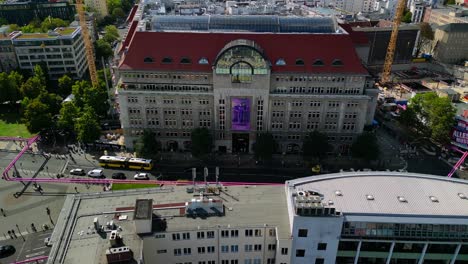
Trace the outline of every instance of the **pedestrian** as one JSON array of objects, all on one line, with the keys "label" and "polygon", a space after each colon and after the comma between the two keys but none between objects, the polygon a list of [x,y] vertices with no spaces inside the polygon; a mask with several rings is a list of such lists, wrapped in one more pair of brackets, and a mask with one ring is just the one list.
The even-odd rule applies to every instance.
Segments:
[{"label": "pedestrian", "polygon": [[33,232],[37,232],[37,230],[34,224],[32,222],[31,224],[31,230],[32,228]]},{"label": "pedestrian", "polygon": [[15,239],[14,238],[12,235],[11,231],[9,231],[7,232],[11,239]]},{"label": "pedestrian", "polygon": [[0,210],[3,216],[6,217],[6,214],[3,208],[0,208]]},{"label": "pedestrian", "polygon": [[77,187],[75,186],[74,188],[77,194],[78,192],[79,194]]},{"label": "pedestrian", "polygon": [[14,230],[12,228],[11,233],[13,234],[14,238],[17,238],[17,236]]}]

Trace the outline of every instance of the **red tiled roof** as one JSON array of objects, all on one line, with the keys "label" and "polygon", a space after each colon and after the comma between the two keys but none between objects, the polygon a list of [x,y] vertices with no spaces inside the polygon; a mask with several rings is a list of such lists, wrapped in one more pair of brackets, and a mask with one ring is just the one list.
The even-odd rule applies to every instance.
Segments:
[{"label": "red tiled roof", "polygon": [[129,29],[128,30],[127,35],[125,39],[120,47],[119,54],[128,46],[133,36],[135,31],[138,24],[138,21],[132,21],[132,24],[131,24]]},{"label": "red tiled roof", "polygon": [[365,33],[364,32],[356,31],[353,30],[351,25],[349,24],[340,24],[341,27],[346,31],[347,31],[352,40],[355,45],[367,45],[369,44],[369,40]]},{"label": "red tiled roof", "polygon": [[[306,72],[329,73],[350,73],[367,74],[356,53],[351,38],[345,34],[283,34],[261,33],[207,33],[185,32],[135,32],[125,56],[120,65],[120,69],[147,70],[188,71],[199,71],[208,72],[212,71],[212,66],[218,54],[227,43],[239,39],[245,39],[253,41],[264,50],[266,57],[271,63],[273,72]],[[172,63],[166,65],[161,62],[164,57],[172,57]],[[276,66],[275,62],[280,58],[286,61],[286,66]],[[316,59],[320,59],[326,64],[323,66],[312,66]],[[185,57],[191,59],[191,64],[179,64],[180,60]],[[209,64],[204,65],[198,64],[199,58],[208,58]],[[343,66],[334,66],[330,64],[336,59],[342,60]],[[295,66],[296,59],[303,59],[305,66]],[[150,63],[143,62],[146,57],[152,58],[154,62]]]},{"label": "red tiled roof", "polygon": [[138,5],[137,4],[133,6],[131,10],[129,15],[126,20],[126,23],[130,23],[128,22],[133,21],[133,19],[138,8]]}]

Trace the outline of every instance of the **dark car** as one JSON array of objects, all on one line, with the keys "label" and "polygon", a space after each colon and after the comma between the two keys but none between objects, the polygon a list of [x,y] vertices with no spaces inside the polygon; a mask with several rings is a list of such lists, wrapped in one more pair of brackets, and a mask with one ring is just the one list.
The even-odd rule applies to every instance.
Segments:
[{"label": "dark car", "polygon": [[10,256],[11,255],[15,253],[16,251],[15,247],[11,245],[6,245],[4,246],[0,246],[0,257]]},{"label": "dark car", "polygon": [[126,177],[124,173],[113,173],[112,175],[112,179],[126,179]]}]

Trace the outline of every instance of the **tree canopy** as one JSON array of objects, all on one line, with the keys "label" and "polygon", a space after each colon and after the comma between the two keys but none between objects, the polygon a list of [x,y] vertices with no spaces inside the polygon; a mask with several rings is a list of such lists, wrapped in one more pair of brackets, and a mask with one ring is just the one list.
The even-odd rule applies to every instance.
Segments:
[{"label": "tree canopy", "polygon": [[74,83],[72,79],[67,75],[64,75],[58,79],[58,92],[61,96],[65,98],[66,97],[72,93],[72,87]]},{"label": "tree canopy", "polygon": [[369,161],[378,159],[380,153],[378,144],[377,139],[374,133],[365,132],[358,137],[353,143],[351,147],[351,153],[354,158],[363,159],[361,160]]},{"label": "tree canopy", "polygon": [[60,110],[60,117],[58,121],[58,126],[63,129],[67,129],[72,130],[74,129],[76,117],[77,119],[79,115],[79,110],[74,103],[75,102],[66,102],[62,104],[62,108]]},{"label": "tree canopy", "polygon": [[37,133],[43,129],[51,127],[53,123],[52,115],[48,106],[40,101],[38,97],[29,101],[24,110],[24,116],[23,120],[28,130],[32,133]]},{"label": "tree canopy", "polygon": [[450,139],[450,132],[454,124],[454,119],[456,112],[448,97],[439,97],[435,92],[418,94],[410,100],[407,110],[402,113],[401,118],[401,122],[405,125],[416,129],[416,132],[425,137],[429,137],[442,144],[449,143]]},{"label": "tree canopy", "polygon": [[119,34],[117,28],[113,25],[109,25],[104,28],[105,32],[103,39],[104,40],[110,44],[119,39]]},{"label": "tree canopy", "polygon": [[409,10],[405,10],[403,15],[401,19],[402,22],[407,23],[411,23],[412,21],[412,14]]},{"label": "tree canopy", "polygon": [[114,8],[112,12],[112,16],[113,16],[117,19],[122,19],[126,17],[125,13],[121,7],[118,7]]},{"label": "tree canopy", "polygon": [[103,57],[105,59],[112,57],[113,53],[113,51],[110,43],[109,43],[103,39],[100,39],[96,41],[95,46],[96,53],[96,57],[99,58]]},{"label": "tree canopy", "polygon": [[153,158],[157,154],[161,147],[161,146],[160,142],[156,139],[156,133],[154,132],[150,129],[145,129],[142,136],[140,136],[135,145],[135,149],[139,157],[148,158]]},{"label": "tree canopy", "polygon": [[98,120],[98,118],[94,111],[91,107],[86,107],[79,118],[75,121],[75,132],[77,133],[77,137],[78,141],[86,143],[91,143],[100,138],[101,130]]},{"label": "tree canopy", "polygon": [[209,130],[206,128],[194,128],[196,129],[192,130],[191,137],[192,144],[191,149],[192,154],[194,157],[201,158],[210,153],[211,153],[213,146],[213,140]]},{"label": "tree canopy", "polygon": [[257,135],[257,137],[256,141],[254,145],[254,154],[256,159],[265,160],[271,160],[272,158],[273,153],[277,150],[277,144],[272,134],[270,133],[262,133]]},{"label": "tree canopy", "polygon": [[326,135],[317,131],[312,131],[314,132],[310,132],[304,140],[303,145],[303,157],[306,158],[318,158],[319,160],[325,157],[326,153],[330,151],[331,147],[332,146],[328,143],[328,139]]},{"label": "tree canopy", "polygon": [[16,76],[17,72],[12,72],[9,74],[8,74],[4,72],[0,73],[0,103],[8,101],[11,103],[13,103],[20,99],[19,83]]}]

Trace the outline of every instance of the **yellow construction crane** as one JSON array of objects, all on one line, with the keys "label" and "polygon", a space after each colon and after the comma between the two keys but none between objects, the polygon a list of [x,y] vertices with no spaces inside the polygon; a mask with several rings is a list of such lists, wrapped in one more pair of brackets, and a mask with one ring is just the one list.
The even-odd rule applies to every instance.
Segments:
[{"label": "yellow construction crane", "polygon": [[87,59],[90,77],[91,79],[92,85],[96,87],[98,86],[98,80],[96,67],[95,62],[93,47],[88,29],[87,27],[85,13],[83,6],[83,0],[76,0],[76,9],[78,13],[79,17],[79,21],[81,28],[83,39],[85,46],[86,57]]},{"label": "yellow construction crane", "polygon": [[380,84],[387,84],[390,80],[391,70],[394,58],[399,28],[404,11],[405,10],[406,0],[399,0],[396,11],[394,16],[390,41],[388,46],[384,64]]}]

